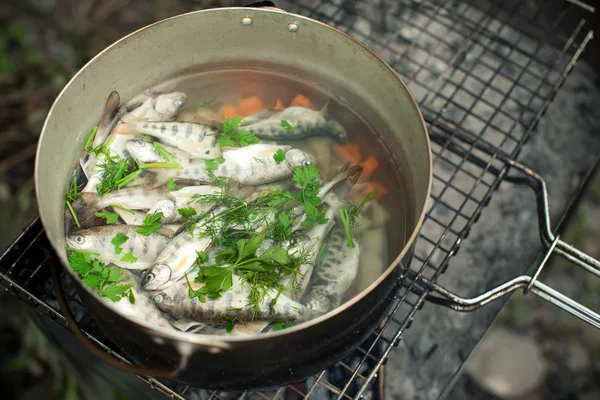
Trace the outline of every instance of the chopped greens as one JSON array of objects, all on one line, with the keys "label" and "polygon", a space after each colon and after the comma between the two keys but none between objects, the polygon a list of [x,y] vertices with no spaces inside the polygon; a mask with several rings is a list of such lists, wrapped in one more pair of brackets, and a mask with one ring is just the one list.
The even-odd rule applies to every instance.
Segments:
[{"label": "chopped greens", "polygon": [[241,116],[231,118],[226,118],[223,122],[223,132],[220,133],[221,136],[219,142],[220,148],[237,145],[236,143],[243,147],[259,142],[259,140],[256,136],[245,130],[238,130],[242,120]]},{"label": "chopped greens", "polygon": [[292,327],[292,322],[290,321],[285,322],[281,321],[278,321],[273,324],[272,329],[273,331],[277,331],[289,328],[291,325]]},{"label": "chopped greens", "polygon": [[167,182],[167,186],[170,191],[174,191],[178,190],[178,188],[174,180],[174,178],[170,178]]},{"label": "chopped greens", "polygon": [[180,215],[185,218],[188,218],[193,216],[196,215],[196,210],[192,207],[189,207],[185,208],[180,208],[177,210]]},{"label": "chopped greens", "polygon": [[284,161],[285,157],[285,152],[281,149],[279,149],[274,153],[273,158],[277,164],[279,164]]},{"label": "chopped greens", "polygon": [[127,295],[129,303],[134,303],[135,299],[132,292],[132,286],[128,284],[117,284],[125,279],[121,275],[121,270],[118,268],[108,268],[96,259],[92,260],[90,254],[86,252],[76,251],[71,251],[69,258],[69,264],[74,271],[81,277],[83,281],[90,289],[94,290],[101,296],[106,297],[112,301],[117,302]]},{"label": "chopped greens", "polygon": [[121,188],[131,182],[140,175],[143,171],[140,169],[137,170],[118,180],[117,184],[117,188]]},{"label": "chopped greens", "polygon": [[197,103],[196,108],[197,109],[207,108],[209,106],[215,101],[215,98],[214,98],[210,100],[205,102],[201,102]]},{"label": "chopped greens", "polygon": [[120,260],[124,262],[134,263],[137,262],[138,258],[134,256],[132,252],[127,252],[129,253],[125,253]]},{"label": "chopped greens", "polygon": [[163,216],[163,212],[157,212],[159,213],[149,214],[146,215],[142,225],[136,229],[136,232],[141,234],[145,236],[149,236],[156,231],[161,228],[161,221],[160,221]]},{"label": "chopped greens", "polygon": [[183,169],[182,165],[178,163],[150,163],[146,164],[143,164],[139,165],[139,168],[142,169],[164,168],[173,169]]},{"label": "chopped greens", "polygon": [[105,195],[120,188],[135,178],[135,176],[130,175],[135,168],[135,164],[131,158],[127,158],[121,159],[117,156],[105,155],[99,163],[99,167],[101,170],[100,183],[98,184],[97,191],[99,195]]},{"label": "chopped greens", "polygon": [[98,129],[98,126],[94,126],[89,134],[85,144],[84,147],[85,150],[90,151],[92,147],[92,144],[93,142]]},{"label": "chopped greens", "polygon": [[293,129],[293,127],[289,122],[285,120],[281,120],[281,127],[285,128],[286,131],[289,131]]},{"label": "chopped greens", "polygon": [[153,142],[153,145],[158,154],[162,157],[167,161],[172,161],[176,160],[176,156],[171,152],[170,152],[164,148],[161,144],[157,142]]},{"label": "chopped greens", "polygon": [[78,228],[82,227],[81,226],[76,213],[72,206],[71,202],[75,201],[82,197],[80,191],[81,187],[77,185],[77,178],[75,175],[73,178],[73,183],[72,188],[68,190],[65,194],[65,199],[66,205],[70,212],[73,217],[75,223]]},{"label": "chopped greens", "polygon": [[121,245],[125,243],[129,238],[128,236],[121,232],[119,232],[111,241],[111,242],[115,247],[115,253],[117,254],[121,254],[122,250]]},{"label": "chopped greens", "polygon": [[354,244],[351,231],[351,228],[356,225],[356,219],[358,215],[362,209],[366,204],[369,201],[377,194],[378,190],[375,189],[365,197],[359,206],[355,208],[349,207],[341,207],[338,211],[340,215],[340,219],[343,223],[348,242],[348,246],[351,248],[354,248]]},{"label": "chopped greens", "polygon": [[218,319],[226,322],[226,327],[225,329],[227,333],[231,333],[236,323],[242,324],[245,325],[245,322],[242,317],[238,316],[224,315],[223,316],[219,316]]},{"label": "chopped greens", "polygon": [[207,170],[210,171],[215,171],[219,168],[219,164],[221,164],[226,160],[222,157],[217,157],[219,158],[211,159],[205,159],[205,165]]},{"label": "chopped greens", "polygon": [[120,206],[122,205],[114,204],[109,205],[113,208],[118,209],[120,209],[133,215],[136,213],[132,210],[126,207]]},{"label": "chopped greens", "polygon": [[117,221],[119,217],[118,214],[110,212],[95,212],[95,214],[94,215],[103,219],[105,219],[107,225],[108,224],[113,224]]}]

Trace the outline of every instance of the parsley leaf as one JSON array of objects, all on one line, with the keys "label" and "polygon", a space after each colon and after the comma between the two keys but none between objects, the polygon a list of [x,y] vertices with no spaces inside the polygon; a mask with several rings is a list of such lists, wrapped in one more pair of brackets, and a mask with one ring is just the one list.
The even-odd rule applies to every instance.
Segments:
[{"label": "parsley leaf", "polygon": [[141,234],[145,236],[149,236],[156,231],[162,226],[160,221],[163,216],[162,212],[152,214],[147,214],[142,225],[138,228],[137,228],[136,232]]},{"label": "parsley leaf", "polygon": [[127,292],[131,290],[131,286],[123,284],[119,285],[112,284],[104,287],[101,291],[101,295],[108,298],[114,302],[118,301],[125,297]]},{"label": "parsley leaf", "polygon": [[197,255],[196,263],[199,265],[202,265],[207,263],[209,258],[207,253],[203,251],[196,251]]},{"label": "parsley leaf", "polygon": [[221,164],[226,160],[222,157],[217,157],[219,158],[211,159],[205,159],[204,162],[205,160],[206,169],[209,171],[215,171],[219,168],[219,164]]},{"label": "parsley leaf", "polygon": [[292,125],[287,121],[285,120],[281,120],[281,127],[284,127],[286,131],[289,131],[293,129]]},{"label": "parsley leaf", "polygon": [[193,216],[196,215],[196,210],[192,207],[189,207],[185,208],[180,208],[177,210],[180,215],[185,218],[188,218]]},{"label": "parsley leaf", "polygon": [[95,216],[105,219],[107,224],[112,224],[116,222],[117,222],[118,218],[119,218],[118,214],[110,212],[97,212],[96,211]]},{"label": "parsley leaf", "polygon": [[277,164],[279,164],[284,161],[285,157],[285,152],[281,149],[279,149],[273,154],[273,158]]},{"label": "parsley leaf", "polygon": [[178,188],[174,180],[174,178],[170,178],[167,182],[167,186],[169,190],[174,191],[178,190]]},{"label": "parsley leaf", "polygon": [[115,253],[117,254],[121,254],[122,250],[120,246],[126,242],[129,238],[128,236],[121,232],[119,232],[111,241],[111,242],[115,247]]},{"label": "parsley leaf", "polygon": [[259,140],[256,136],[245,130],[237,131],[242,121],[242,117],[240,116],[230,118],[226,118],[223,122],[223,131],[219,143],[220,148],[229,146],[233,146],[237,143],[243,147],[259,142]]},{"label": "parsley leaf", "polygon": [[225,329],[227,333],[231,333],[236,323],[244,324],[245,326],[245,323],[242,317],[238,316],[227,315],[223,315],[218,317],[219,320],[222,320],[226,322],[226,327]]},{"label": "parsley leaf", "polygon": [[240,115],[232,118],[226,118],[223,122],[223,133],[228,133],[237,129],[238,129],[243,119]]},{"label": "parsley leaf", "polygon": [[250,144],[254,144],[259,142],[259,138],[257,137],[251,133],[245,130],[240,130],[232,135],[232,138],[236,141],[243,147],[250,145]]},{"label": "parsley leaf", "polygon": [[290,321],[285,322],[281,321],[276,321],[272,327],[273,332],[274,331],[277,331],[289,328],[292,324],[292,322]]},{"label": "parsley leaf", "polygon": [[302,223],[303,226],[310,230],[316,225],[328,223],[329,219],[325,218],[326,210],[323,208],[319,210],[313,206],[309,203],[305,204],[306,214],[306,219]]},{"label": "parsley leaf", "polygon": [[291,200],[296,200],[295,198],[289,191],[285,190],[278,190],[274,192],[272,197],[268,204],[270,208],[271,207],[276,207],[287,202]]},{"label": "parsley leaf", "polygon": [[137,262],[138,258],[135,257],[132,252],[127,252],[129,253],[124,254],[120,260],[124,262],[134,263]]}]

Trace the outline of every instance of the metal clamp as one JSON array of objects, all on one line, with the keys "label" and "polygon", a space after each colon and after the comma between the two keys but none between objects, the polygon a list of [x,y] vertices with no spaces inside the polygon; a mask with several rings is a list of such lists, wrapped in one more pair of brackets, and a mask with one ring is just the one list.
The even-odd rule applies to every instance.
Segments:
[{"label": "metal clamp", "polygon": [[[536,195],[536,201],[541,241],[546,248],[541,260],[532,275],[521,275],[479,295],[471,298],[464,298],[423,277],[418,277],[417,283],[425,289],[433,293],[427,294],[426,299],[431,302],[460,311],[466,312],[475,310],[518,289],[523,288],[523,294],[531,292],[577,317],[600,330],[600,315],[552,288],[538,280],[541,271],[552,254],[558,255],[600,278],[600,261],[599,261],[561,240],[558,235],[552,234],[548,202],[548,194],[546,184],[542,177],[530,169],[502,154],[495,155],[512,169],[519,171],[521,176],[506,176],[505,180],[521,184],[525,184],[533,189]],[[416,274],[411,271],[409,276],[413,273],[416,279]]]}]

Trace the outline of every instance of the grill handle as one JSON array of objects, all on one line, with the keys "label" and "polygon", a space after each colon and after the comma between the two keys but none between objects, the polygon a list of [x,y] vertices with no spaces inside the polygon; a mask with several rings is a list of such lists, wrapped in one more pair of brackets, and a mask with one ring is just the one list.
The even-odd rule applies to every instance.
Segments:
[{"label": "grill handle", "polygon": [[50,262],[51,276],[53,281],[56,297],[63,315],[76,338],[93,354],[111,366],[123,371],[137,375],[155,378],[170,378],[175,376],[180,372],[184,365],[182,358],[182,364],[170,369],[162,369],[148,368],[127,363],[108,353],[93,342],[83,330],[79,326],[65,300],[58,269],[61,264],[54,254],[50,258]]},{"label": "grill handle", "polygon": [[415,280],[421,288],[427,291],[426,300],[458,311],[467,312],[475,310],[518,289],[523,289],[524,294],[531,292],[586,322],[600,330],[600,315],[586,307],[538,280],[540,274],[551,255],[555,254],[561,256],[575,265],[600,278],[600,261],[579,250],[563,241],[551,231],[547,186],[545,182],[541,176],[523,165],[511,159],[502,159],[511,168],[519,172],[520,176],[507,176],[505,180],[515,183],[527,185],[535,191],[540,238],[546,250],[537,266],[531,275],[521,275],[472,298],[464,298],[411,270],[408,272],[408,276]]}]

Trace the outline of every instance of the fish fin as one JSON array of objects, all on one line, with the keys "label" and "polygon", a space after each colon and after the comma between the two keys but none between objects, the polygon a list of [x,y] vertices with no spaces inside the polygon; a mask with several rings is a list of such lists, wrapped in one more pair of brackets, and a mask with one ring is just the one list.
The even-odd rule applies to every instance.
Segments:
[{"label": "fish fin", "polygon": [[119,107],[120,101],[120,97],[117,91],[112,91],[109,95],[106,101],[105,106],[102,113],[98,123],[98,128],[95,137],[93,141],[93,147],[96,147],[105,141],[109,134],[112,127],[112,123]]},{"label": "fish fin", "polygon": [[330,102],[328,101],[319,111],[320,114],[324,117],[326,117],[329,113],[329,106]]},{"label": "fish fin", "polygon": [[158,232],[168,237],[172,237],[181,232],[182,230],[183,224],[164,224],[166,225],[161,225],[157,232]]}]

